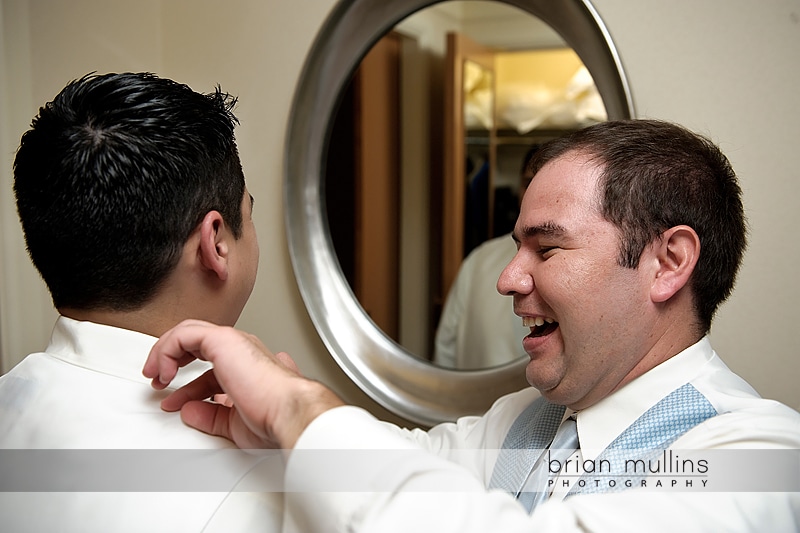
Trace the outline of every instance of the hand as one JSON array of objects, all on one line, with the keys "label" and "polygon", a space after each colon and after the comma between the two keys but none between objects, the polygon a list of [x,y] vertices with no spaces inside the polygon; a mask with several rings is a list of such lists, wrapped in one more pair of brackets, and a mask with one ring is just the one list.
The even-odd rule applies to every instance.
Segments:
[{"label": "hand", "polygon": [[[212,362],[213,369],[171,394],[161,402],[162,409],[170,412],[180,410],[185,424],[207,433],[228,438],[241,448],[292,448],[302,432],[317,415],[343,403],[335,394],[319,383],[302,377],[287,353],[271,353],[257,337],[229,327],[223,327],[200,321],[187,320],[165,333],[153,347],[144,366],[143,374],[152,380],[152,386],[159,390],[165,388],[174,378],[179,368],[196,358]],[[217,394],[227,394],[227,400],[222,404],[203,401]]]}]

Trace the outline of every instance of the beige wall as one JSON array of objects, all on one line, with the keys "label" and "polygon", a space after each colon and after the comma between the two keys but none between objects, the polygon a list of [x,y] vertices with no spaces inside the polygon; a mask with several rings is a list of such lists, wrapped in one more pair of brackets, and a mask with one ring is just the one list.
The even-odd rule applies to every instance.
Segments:
[{"label": "beige wall", "polygon": [[[26,258],[11,194],[11,164],[16,144],[39,105],[52,97],[67,81],[90,71],[148,70],[184,82],[203,92],[218,84],[240,96],[238,140],[249,187],[256,199],[255,216],[262,252],[258,283],[238,326],[257,334],[273,349],[290,351],[306,374],[330,384],[345,397],[385,416],[385,412],[352,385],[328,355],[309,320],[294,281],[284,235],[282,204],[282,150],[292,96],[306,52],[334,0],[236,0],[223,3],[206,0],[2,0],[0,15],[0,217],[0,247],[0,340],[4,367],[30,352],[44,347],[54,316],[47,294]],[[773,0],[761,4],[747,0],[672,0],[595,0],[595,5],[615,39],[628,73],[639,115],[679,121],[710,136],[721,144],[740,174],[751,223],[751,243],[736,295],[722,310],[713,331],[713,342],[725,360],[765,395],[800,407],[800,389],[796,385],[800,368],[794,331],[800,321],[800,276],[795,275],[800,253],[795,227],[800,227],[797,172],[800,162],[795,125],[800,123],[800,108],[794,100],[800,77],[795,61],[800,51],[800,0]]]},{"label": "beige wall", "polygon": [[800,239],[796,236],[800,221],[800,153],[798,149],[800,114],[797,98],[800,76],[797,59],[800,54],[800,0],[771,0],[763,3],[746,0],[688,0],[656,1],[596,0],[595,4],[616,41],[629,76],[639,116],[671,119],[710,136],[721,145],[740,177],[750,224],[750,243],[736,291],[721,310],[713,326],[712,339],[717,352],[764,396],[776,398],[796,408],[800,407],[800,343],[796,335],[800,317],[800,276],[796,275],[800,257]]}]

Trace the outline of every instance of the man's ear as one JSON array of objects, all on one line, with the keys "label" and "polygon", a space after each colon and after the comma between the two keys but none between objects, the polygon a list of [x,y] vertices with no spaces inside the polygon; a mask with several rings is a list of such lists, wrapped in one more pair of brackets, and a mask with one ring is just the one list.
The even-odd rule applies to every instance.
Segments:
[{"label": "man's ear", "polygon": [[227,280],[228,274],[228,244],[226,238],[228,233],[224,231],[225,225],[222,215],[217,211],[210,211],[204,217],[200,224],[200,261],[209,271],[213,271],[221,281]]},{"label": "man's ear", "polygon": [[657,262],[657,271],[651,287],[651,297],[654,302],[665,302],[675,294],[688,283],[699,259],[700,249],[700,240],[695,231],[689,226],[682,225],[673,227],[662,233],[661,240],[653,244]]}]

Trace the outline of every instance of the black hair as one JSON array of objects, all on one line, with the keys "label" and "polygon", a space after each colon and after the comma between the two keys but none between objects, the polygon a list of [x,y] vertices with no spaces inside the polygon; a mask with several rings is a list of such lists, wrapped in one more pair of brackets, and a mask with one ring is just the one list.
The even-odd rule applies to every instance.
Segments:
[{"label": "black hair", "polygon": [[242,231],[241,205],[245,184],[233,131],[238,122],[232,111],[237,99],[217,88],[212,94],[199,94],[185,85],[147,73],[90,74],[69,83],[52,101],[43,106],[22,138],[14,163],[14,190],[29,255],[47,285],[56,308],[132,310],[140,307],[152,297],[176,264],[189,236],[209,210],[218,210],[237,239]]}]

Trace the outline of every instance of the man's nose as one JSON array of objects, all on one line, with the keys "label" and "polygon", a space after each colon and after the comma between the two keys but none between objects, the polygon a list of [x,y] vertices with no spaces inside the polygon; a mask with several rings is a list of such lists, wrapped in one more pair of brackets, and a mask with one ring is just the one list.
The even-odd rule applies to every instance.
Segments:
[{"label": "man's nose", "polygon": [[534,283],[532,275],[526,270],[520,253],[518,252],[508,265],[504,269],[501,273],[496,286],[499,293],[506,296],[510,296],[516,294],[528,294],[534,289]]}]

